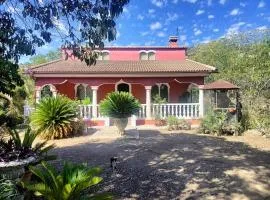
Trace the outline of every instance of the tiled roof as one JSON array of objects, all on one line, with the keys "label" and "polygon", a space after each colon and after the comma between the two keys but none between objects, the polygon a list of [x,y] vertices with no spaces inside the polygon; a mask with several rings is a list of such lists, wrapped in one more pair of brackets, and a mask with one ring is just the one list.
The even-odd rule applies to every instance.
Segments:
[{"label": "tiled roof", "polygon": [[128,74],[137,73],[187,73],[206,72],[211,72],[215,70],[215,68],[210,66],[187,59],[182,61],[121,61],[97,61],[96,65],[87,66],[85,62],[70,60],[59,60],[44,64],[39,65],[31,68],[29,73],[38,74],[71,74],[69,73],[76,74],[80,74],[84,73],[91,74],[101,74],[124,73]]},{"label": "tiled roof", "polygon": [[204,85],[204,88],[203,89],[207,90],[211,90],[226,89],[239,89],[239,87],[227,81],[223,80],[218,80],[216,81],[215,81],[211,83]]}]

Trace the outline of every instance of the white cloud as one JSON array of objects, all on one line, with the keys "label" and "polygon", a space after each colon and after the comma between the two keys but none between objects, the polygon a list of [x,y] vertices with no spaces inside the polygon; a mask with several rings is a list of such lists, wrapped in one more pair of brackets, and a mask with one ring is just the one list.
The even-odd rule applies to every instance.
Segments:
[{"label": "white cloud", "polygon": [[153,41],[149,41],[144,44],[146,46],[150,46],[155,44],[155,41],[151,40]]},{"label": "white cloud", "polygon": [[116,38],[119,38],[121,35],[118,29],[116,36]]},{"label": "white cloud", "polygon": [[142,32],[140,34],[141,36],[145,36],[149,34],[149,32],[147,31]]},{"label": "white cloud", "polygon": [[220,0],[219,3],[223,5],[226,3],[226,0]]},{"label": "white cloud", "polygon": [[187,36],[185,35],[181,35],[180,37],[180,41],[185,41],[187,38]]},{"label": "white cloud", "polygon": [[154,22],[156,23],[152,23],[150,26],[151,31],[152,30],[156,30],[162,28],[162,26],[160,22]]},{"label": "white cloud", "polygon": [[193,32],[194,30],[194,35],[197,36],[203,33],[202,32],[200,29],[194,28]]},{"label": "white cloud", "polygon": [[247,4],[242,2],[240,2],[240,6],[242,7],[246,7]]},{"label": "white cloud", "polygon": [[151,0],[151,3],[156,6],[161,8],[162,7],[167,4],[167,0]]},{"label": "white cloud", "polygon": [[125,6],[123,9],[123,13],[128,17],[126,18],[130,18],[131,16],[131,15],[129,11]]},{"label": "white cloud", "polygon": [[213,32],[219,32],[219,30],[220,29],[217,28],[213,29]]},{"label": "white cloud", "polygon": [[208,19],[212,19],[216,17],[213,15],[208,15]]},{"label": "white cloud", "polygon": [[212,0],[208,0],[207,3],[208,6],[211,6],[212,4]]},{"label": "white cloud", "polygon": [[202,43],[206,44],[207,43],[211,42],[211,37],[204,37]]},{"label": "white cloud", "polygon": [[203,10],[197,10],[196,15],[200,15],[206,12]]},{"label": "white cloud", "polygon": [[67,35],[68,33],[68,29],[67,31],[66,27],[63,22],[59,20],[55,17],[53,17],[52,20],[53,23],[62,33]]},{"label": "white cloud", "polygon": [[265,2],[264,1],[260,1],[258,5],[258,8],[262,8],[265,7]]},{"label": "white cloud", "polygon": [[156,35],[159,37],[165,37],[165,33],[164,32],[160,32]]},{"label": "white cloud", "polygon": [[178,0],[172,0],[172,3],[177,4],[178,2]]},{"label": "white cloud", "polygon": [[197,0],[181,0],[184,2],[193,3],[193,4],[197,2]]},{"label": "white cloud", "polygon": [[140,14],[138,14],[137,17],[138,20],[143,20],[144,18],[144,16]]},{"label": "white cloud", "polygon": [[236,34],[239,32],[240,28],[246,24],[245,22],[240,22],[238,23],[232,24],[227,30],[227,35]]},{"label": "white cloud", "polygon": [[257,30],[261,30],[262,31],[267,29],[267,26],[261,26],[256,28]]},{"label": "white cloud", "polygon": [[167,25],[172,21],[173,21],[177,20],[179,16],[178,15],[177,13],[167,13],[167,17],[165,23]]},{"label": "white cloud", "polygon": [[231,10],[230,14],[231,16],[235,16],[240,14],[240,12],[238,8],[234,8],[236,9]]}]

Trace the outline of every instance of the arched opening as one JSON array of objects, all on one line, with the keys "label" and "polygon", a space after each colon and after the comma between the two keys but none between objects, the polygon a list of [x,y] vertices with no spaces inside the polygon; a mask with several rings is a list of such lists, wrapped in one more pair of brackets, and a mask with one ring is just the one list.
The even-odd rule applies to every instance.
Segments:
[{"label": "arched opening", "polygon": [[121,83],[117,85],[117,91],[118,91],[121,92],[119,91],[126,92],[130,92],[130,88],[129,84],[123,83]]},{"label": "arched opening", "polygon": [[49,85],[45,85],[41,90],[41,98],[50,97],[54,96],[53,95],[53,92],[51,90],[51,86]]},{"label": "arched opening", "polygon": [[169,89],[168,84],[162,83],[163,84],[159,84],[161,83],[157,84],[153,86],[152,85],[151,94],[152,100],[154,103],[158,103],[162,102],[163,103],[168,102],[169,98]]},{"label": "arched opening", "polygon": [[76,98],[79,100],[83,100],[85,97],[85,87],[81,84],[77,86]]},{"label": "arched opening", "polygon": [[162,99],[166,99],[167,103],[168,101],[169,92],[168,85],[166,84],[161,84],[160,87],[160,96]]}]

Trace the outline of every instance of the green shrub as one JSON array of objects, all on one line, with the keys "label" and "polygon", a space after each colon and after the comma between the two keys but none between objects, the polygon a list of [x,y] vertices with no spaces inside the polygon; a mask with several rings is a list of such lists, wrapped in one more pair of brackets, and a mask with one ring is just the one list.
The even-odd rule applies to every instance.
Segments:
[{"label": "green shrub", "polygon": [[1,179],[0,182],[0,200],[16,200],[21,199],[20,196],[20,195],[17,189],[15,181],[10,180],[6,179]]},{"label": "green shrub", "polygon": [[226,113],[222,111],[217,111],[209,110],[202,120],[201,123],[201,131],[206,134],[221,135],[222,133],[222,129],[226,119]]},{"label": "green shrub", "polygon": [[[101,168],[90,168],[83,164],[75,164],[65,163],[62,170],[59,175],[54,168],[46,163],[42,161],[42,169],[35,167],[30,167],[30,171],[39,178],[39,182],[22,182],[22,186],[28,190],[35,192],[35,196],[41,196],[47,200],[64,200],[87,199],[98,199],[93,196],[87,198],[87,196],[83,194],[84,191],[92,186],[96,185],[102,181],[102,178],[98,176],[101,172]],[[110,196],[103,195],[103,199],[111,199]]]},{"label": "green shrub", "polygon": [[79,118],[80,119],[75,119],[75,120],[71,122],[72,130],[70,136],[75,137],[75,136],[79,136],[83,134],[85,127],[85,121],[84,123],[83,119]]},{"label": "green shrub", "polygon": [[129,117],[134,114],[138,113],[138,112],[140,108],[140,104],[139,102],[134,96],[127,92],[112,92],[107,95],[105,99],[100,102],[100,110],[101,114],[102,114],[109,117],[118,118],[125,118]]},{"label": "green shrub", "polygon": [[87,97],[83,99],[82,102],[83,105],[88,105],[92,104],[90,97]]},{"label": "green shrub", "polygon": [[53,97],[48,97],[41,100],[37,106],[36,111],[31,114],[30,119],[30,123],[31,127],[39,133],[43,138],[48,139],[59,139],[69,137],[72,131],[72,122],[76,116],[77,104],[70,99],[64,96],[60,96]]},{"label": "green shrub", "polygon": [[184,119],[181,119],[178,121],[179,125],[178,126],[180,130],[190,130],[191,128],[191,123]]},{"label": "green shrub", "polygon": [[170,130],[178,130],[179,121],[177,117],[173,116],[168,116],[167,121],[169,131]]},{"label": "green shrub", "polygon": [[30,128],[28,128],[25,133],[23,139],[19,136],[19,133],[15,130],[11,130],[10,132],[11,138],[8,140],[1,139],[0,142],[0,161],[3,162],[8,162],[19,159],[25,159],[31,156],[34,156],[39,158],[40,159],[52,159],[56,157],[52,156],[47,156],[47,152],[55,146],[53,145],[47,145],[47,141],[46,141],[35,143],[34,142],[37,136],[37,134],[33,132]]}]

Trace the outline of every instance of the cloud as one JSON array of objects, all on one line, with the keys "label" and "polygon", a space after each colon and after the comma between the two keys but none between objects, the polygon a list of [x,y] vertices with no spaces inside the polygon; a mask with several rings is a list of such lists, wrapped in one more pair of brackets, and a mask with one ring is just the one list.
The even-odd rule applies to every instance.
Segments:
[{"label": "cloud", "polygon": [[184,2],[193,3],[193,4],[197,2],[197,0],[181,0]]},{"label": "cloud", "polygon": [[193,31],[194,31],[194,35],[197,36],[203,33],[202,32],[200,29],[196,28],[194,28]]},{"label": "cloud", "polygon": [[179,16],[178,15],[177,13],[167,13],[167,17],[165,23],[166,25],[170,24],[171,21],[173,21],[177,20]]},{"label": "cloud", "polygon": [[150,26],[150,28],[152,31],[155,30],[162,28],[162,26],[160,22],[155,22],[156,23],[152,23]]},{"label": "cloud", "polygon": [[172,3],[177,4],[178,2],[178,0],[172,0]]},{"label": "cloud", "polygon": [[130,19],[131,15],[129,11],[125,6],[123,9],[123,13],[125,14],[128,19],[129,17]]},{"label": "cloud", "polygon": [[59,20],[55,17],[53,17],[52,20],[53,23],[56,27],[58,29],[64,34],[67,35],[68,34],[68,30],[66,28],[65,24],[60,20]]},{"label": "cloud", "polygon": [[137,17],[138,20],[143,20],[144,18],[144,16],[140,14],[138,14]]},{"label": "cloud", "polygon": [[230,14],[231,16],[235,16],[240,14],[240,12],[238,8],[234,8],[236,9],[231,10]]},{"label": "cloud", "polygon": [[257,27],[256,29],[262,31],[266,30],[267,28],[267,26],[259,26],[261,27]]},{"label": "cloud", "polygon": [[119,38],[121,35],[119,29],[116,34],[116,38]]},{"label": "cloud", "polygon": [[265,2],[264,1],[260,1],[257,7],[260,8],[266,7],[265,6]]},{"label": "cloud", "polygon": [[159,37],[165,37],[165,33],[164,32],[160,32],[156,35]]},{"label": "cloud", "polygon": [[226,3],[226,0],[220,0],[219,3],[223,5]]},{"label": "cloud", "polygon": [[213,29],[213,32],[219,32],[219,30],[220,29],[217,28]]},{"label": "cloud", "polygon": [[208,19],[212,19],[216,17],[213,15],[208,15]]},{"label": "cloud", "polygon": [[212,0],[208,0],[207,3],[208,6],[211,6],[212,4]]},{"label": "cloud", "polygon": [[246,24],[245,22],[240,22],[238,23],[232,24],[227,30],[227,35],[235,34],[239,33],[240,28]]},{"label": "cloud", "polygon": [[149,9],[148,12],[149,14],[153,14],[155,11],[154,9]]},{"label": "cloud", "polygon": [[145,36],[149,34],[149,32],[147,31],[143,31],[145,32],[140,32],[140,34],[141,36]]},{"label": "cloud", "polygon": [[206,12],[203,10],[197,10],[196,15],[200,15]]},{"label": "cloud", "polygon": [[151,3],[156,6],[160,8],[166,5],[167,4],[167,0],[151,0]]},{"label": "cloud", "polygon": [[207,43],[211,42],[211,37],[204,37],[202,43],[207,44]]},{"label": "cloud", "polygon": [[185,35],[181,35],[180,37],[180,41],[185,41],[187,38],[187,36]]},{"label": "cloud", "polygon": [[240,2],[240,6],[242,7],[246,7],[247,4],[242,2]]}]

